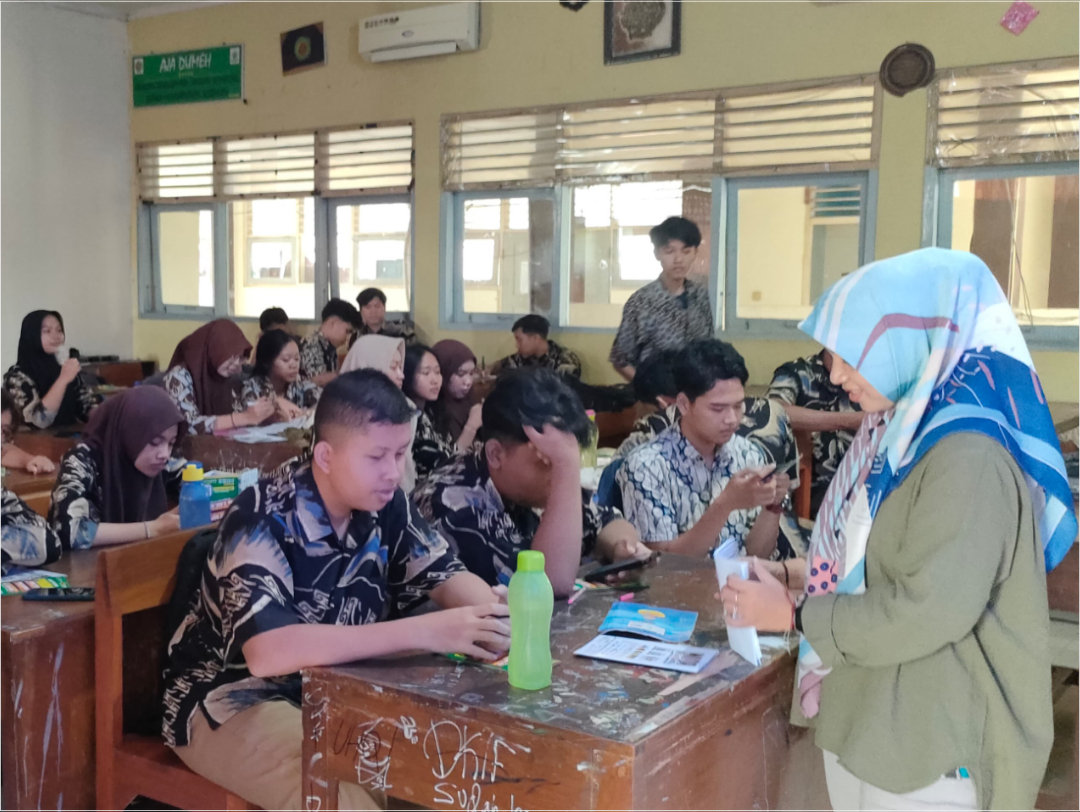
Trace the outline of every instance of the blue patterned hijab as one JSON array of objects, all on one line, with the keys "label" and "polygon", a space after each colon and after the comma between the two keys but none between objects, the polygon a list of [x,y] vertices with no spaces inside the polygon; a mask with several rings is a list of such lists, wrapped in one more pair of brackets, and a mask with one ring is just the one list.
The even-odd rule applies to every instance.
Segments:
[{"label": "blue patterned hijab", "polygon": [[[979,432],[1002,444],[1014,458],[1028,482],[1048,571],[1061,562],[1077,535],[1077,523],[1064,464],[1045,397],[1012,308],[988,267],[974,254],[929,247],[865,266],[827,289],[800,328],[856,369],[877,391],[897,405],[887,413],[867,416],[824,499],[810,544],[808,595],[831,591],[855,595],[865,590],[865,547],[868,536],[866,521],[849,523],[854,512],[872,521],[882,503],[937,442],[956,432]],[[799,682],[804,714],[815,715],[820,682],[828,672],[805,639],[800,650]]]}]

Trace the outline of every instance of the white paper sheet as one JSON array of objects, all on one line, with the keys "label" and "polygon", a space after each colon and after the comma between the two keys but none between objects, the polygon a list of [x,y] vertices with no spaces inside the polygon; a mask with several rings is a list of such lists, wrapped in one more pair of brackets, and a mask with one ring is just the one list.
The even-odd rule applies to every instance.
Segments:
[{"label": "white paper sheet", "polygon": [[[760,666],[762,658],[761,649],[756,629],[752,627],[746,627],[736,628],[728,625],[728,639],[731,649],[736,653],[755,666]],[[729,558],[722,556],[723,546],[714,553],[714,561],[718,580],[721,588],[726,586],[728,578],[733,575],[745,580],[749,578],[749,566],[746,561]]]}]

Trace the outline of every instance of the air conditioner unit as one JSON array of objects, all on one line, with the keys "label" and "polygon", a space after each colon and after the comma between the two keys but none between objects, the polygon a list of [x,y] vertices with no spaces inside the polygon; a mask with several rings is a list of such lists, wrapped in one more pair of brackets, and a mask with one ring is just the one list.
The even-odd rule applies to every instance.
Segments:
[{"label": "air conditioner unit", "polygon": [[393,61],[476,50],[479,46],[480,32],[480,2],[476,0],[465,1],[388,13],[362,20],[359,29],[359,53],[370,62]]}]

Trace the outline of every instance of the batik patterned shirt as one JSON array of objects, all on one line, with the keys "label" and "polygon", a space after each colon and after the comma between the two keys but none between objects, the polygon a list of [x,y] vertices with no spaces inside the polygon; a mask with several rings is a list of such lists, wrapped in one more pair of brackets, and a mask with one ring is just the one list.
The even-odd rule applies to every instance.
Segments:
[{"label": "batik patterned shirt", "polygon": [[541,356],[526,356],[516,353],[503,359],[499,363],[500,371],[522,368],[539,368],[548,369],[562,375],[572,376],[580,380],[582,372],[582,364],[579,356],[571,350],[565,348],[553,341],[548,340],[548,352]]},{"label": "batik patterned shirt", "polygon": [[271,678],[252,677],[245,664],[242,645],[256,636],[274,629],[302,623],[355,626],[396,618],[427,599],[431,591],[464,569],[441,537],[431,530],[401,490],[378,514],[354,511],[343,538],[334,533],[308,463],[297,463],[245,490],[226,514],[203,570],[200,588],[187,615],[169,642],[165,679],[163,735],[170,747],[187,745],[193,714],[201,710],[214,730],[238,713],[265,701],[282,700],[301,705],[301,681],[299,673]]},{"label": "batik patterned shirt", "polygon": [[[824,351],[819,354],[789,362],[776,369],[766,396],[794,406],[823,411],[844,412],[859,411],[857,404],[852,404],[842,387],[832,384],[829,371],[824,365]],[[811,490],[814,513],[853,440],[854,433],[846,430],[831,432],[817,432],[813,434],[814,475]]]},{"label": "batik patterned shirt", "polygon": [[[494,586],[500,574],[511,575],[516,567],[518,552],[530,549],[541,520],[541,511],[505,501],[491,480],[484,449],[480,447],[435,471],[415,493],[414,498],[421,512],[434,528],[453,544],[459,557],[468,569]],[[582,556],[591,553],[602,528],[621,516],[614,508],[599,507],[591,501],[591,493],[582,490],[583,529]]]},{"label": "batik patterned shirt", "polygon": [[[237,412],[243,411],[258,400],[265,399],[276,400],[277,394],[269,378],[259,375],[251,374],[245,378],[234,399],[233,409]],[[286,399],[301,409],[310,409],[315,407],[323,389],[312,382],[302,377],[288,385],[284,394]]]},{"label": "batik patterned shirt", "polygon": [[367,335],[381,335],[393,338],[403,338],[407,344],[414,344],[417,339],[414,327],[407,321],[394,321],[386,320],[380,330],[375,331],[362,323],[350,338],[349,345],[350,349],[360,337]]},{"label": "batik patterned shirt", "polygon": [[610,355],[610,360],[617,367],[631,366],[638,367],[653,356],[667,350],[679,350],[694,340],[710,338],[714,336],[713,317],[707,288],[688,279],[684,283],[684,292],[676,296],[671,295],[658,279],[641,288],[630,296],[624,307],[622,319]]},{"label": "batik patterned shirt", "polygon": [[[91,548],[103,518],[101,508],[103,498],[98,457],[86,443],[78,443],[63,454],[52,494],[48,517],[49,528],[56,534],[65,550]],[[180,456],[172,456],[163,474],[167,491],[174,496],[178,495],[181,475],[187,460]],[[158,517],[147,517],[151,520]]]},{"label": "batik patterned shirt", "polygon": [[7,565],[38,566],[53,562],[61,558],[62,550],[61,542],[48,526],[44,517],[37,514],[13,492],[3,488],[0,506],[0,553],[5,570]]},{"label": "batik patterned shirt", "polygon": [[[767,465],[767,457],[758,445],[737,434],[719,448],[712,461],[706,461],[683,434],[679,425],[675,425],[651,441],[632,450],[615,477],[622,493],[624,513],[646,542],[671,541],[694,526],[736,473],[749,468],[759,468]],[[717,546],[733,537],[742,545],[761,512],[761,508],[732,511],[717,540]]]},{"label": "batik patterned shirt", "polygon": [[427,409],[419,410],[414,436],[412,452],[416,473],[416,484],[421,485],[434,470],[448,463],[457,454],[456,443],[450,435],[439,431]]},{"label": "batik patterned shirt", "polygon": [[[48,411],[41,399],[46,393],[39,392],[35,383],[18,365],[12,365],[4,375],[3,384],[24,422],[28,426],[44,429],[53,425],[58,413]],[[88,421],[92,409],[101,402],[102,398],[92,392],[80,375],[68,385],[77,388],[78,420],[84,423]]]},{"label": "batik patterned shirt", "polygon": [[190,372],[185,366],[179,365],[170,369],[164,377],[162,385],[179,409],[188,425],[190,434],[213,434],[215,429],[218,415],[203,415],[200,410],[195,397],[194,382]]},{"label": "batik patterned shirt", "polygon": [[338,350],[318,329],[315,333],[301,340],[300,346],[301,364],[301,377],[311,379],[323,374],[336,371],[338,367]]}]

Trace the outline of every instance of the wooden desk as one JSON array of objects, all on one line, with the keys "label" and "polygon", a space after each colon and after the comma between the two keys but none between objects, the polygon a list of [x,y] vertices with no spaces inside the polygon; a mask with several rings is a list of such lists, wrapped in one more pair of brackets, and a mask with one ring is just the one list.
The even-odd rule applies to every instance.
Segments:
[{"label": "wooden desk", "polygon": [[83,365],[83,370],[97,376],[109,384],[119,387],[131,387],[136,383],[154,375],[157,370],[157,363],[153,361],[131,360],[118,360],[118,361],[90,363]]},{"label": "wooden desk", "polygon": [[272,471],[303,452],[304,448],[297,444],[289,442],[263,443],[244,443],[222,436],[200,435],[190,435],[182,441],[181,450],[187,460],[203,462],[204,470],[222,469],[227,470],[239,470],[256,467],[263,475]]},{"label": "wooden desk", "polygon": [[594,637],[612,602],[611,593],[587,594],[570,606],[557,602],[552,628],[552,652],[557,661],[551,688],[531,693],[509,688],[505,672],[424,654],[359,665],[312,668],[304,671],[304,789],[307,810],[336,809],[338,781],[356,783],[428,809],[611,809],[774,808],[787,751],[794,659],[786,650],[772,651],[756,670],[727,649],[714,567],[702,559],[668,555],[646,576],[652,587],[637,596],[640,602],[700,612],[693,644],[724,648],[700,677],[573,657],[572,651]]},{"label": "wooden desk", "polygon": [[[0,635],[2,682],[2,806],[6,809],[94,808],[96,799],[94,749],[94,603],[26,602],[16,595],[1,598],[2,628]],[[96,551],[77,551],[44,568],[67,575],[72,586],[94,586]]]},{"label": "wooden desk", "polygon": [[58,470],[45,474],[31,474],[25,471],[12,469],[7,472],[4,478],[3,486],[21,497],[42,492],[51,492],[56,480]]}]

